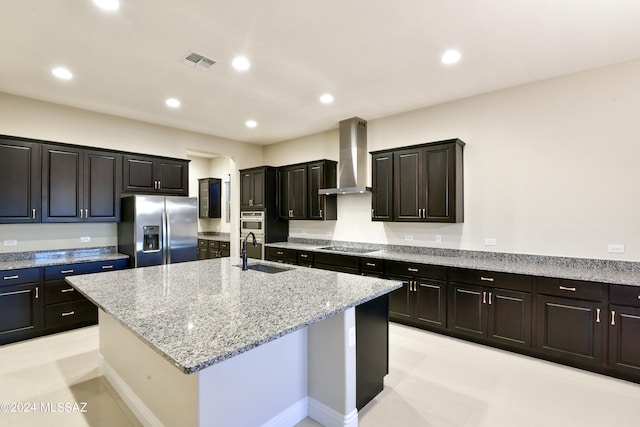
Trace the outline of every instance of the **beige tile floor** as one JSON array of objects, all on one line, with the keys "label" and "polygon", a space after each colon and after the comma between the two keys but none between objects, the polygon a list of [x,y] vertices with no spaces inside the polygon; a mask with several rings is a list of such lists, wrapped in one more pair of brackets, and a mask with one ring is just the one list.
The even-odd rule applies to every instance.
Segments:
[{"label": "beige tile floor", "polygon": [[[398,325],[392,324],[390,330],[390,373],[385,380],[385,390],[360,412],[360,427],[413,426],[444,427],[463,426],[475,427],[580,426],[640,426],[640,385],[610,378]],[[56,426],[100,426],[119,427],[140,425],[108,383],[100,374],[97,362],[97,327],[92,327],[0,347],[0,402],[36,403],[36,413],[14,413],[0,412],[0,427]],[[72,412],[44,413],[40,405],[87,402],[85,413]],[[320,425],[307,418],[297,427],[312,427]]]}]

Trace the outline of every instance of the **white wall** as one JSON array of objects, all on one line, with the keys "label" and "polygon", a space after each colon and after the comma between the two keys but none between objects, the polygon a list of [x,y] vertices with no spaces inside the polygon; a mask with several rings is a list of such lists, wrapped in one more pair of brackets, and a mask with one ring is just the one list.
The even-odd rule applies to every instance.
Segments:
[{"label": "white wall", "polygon": [[[0,92],[0,134],[39,139],[95,147],[188,159],[188,151],[226,156],[236,161],[227,163],[235,169],[229,172],[239,187],[237,169],[263,165],[261,146],[205,135],[123,118],[39,101]],[[0,253],[115,245],[117,241],[117,229],[115,224],[38,224],[18,225],[2,224],[0,228]],[[209,161],[204,165],[198,164],[190,169],[190,192],[197,195],[197,179],[211,175],[211,165]],[[3,246],[2,241],[11,239],[19,240],[17,246]],[[232,216],[231,230],[239,229],[236,216]],[[80,243],[80,236],[93,237],[89,244]]]},{"label": "white wall", "polygon": [[[459,224],[380,223],[370,221],[370,195],[338,195],[338,221],[319,222],[295,221],[290,224],[290,236],[341,240],[522,253],[640,261],[640,221],[636,214],[640,209],[640,196],[636,188],[640,182],[640,61],[634,61],[508,89],[376,120],[369,120],[368,131],[369,151],[458,137],[467,143],[464,151],[465,199],[465,223]],[[338,132],[331,132],[265,147],[264,160],[273,164],[284,164],[317,159],[324,153],[337,153]],[[609,243],[625,245],[625,254],[607,253]],[[497,239],[497,246],[484,246],[485,237]],[[442,234],[443,244],[435,243],[435,234]],[[413,236],[413,241],[405,241],[405,235]],[[324,138],[325,147],[317,147]]]}]

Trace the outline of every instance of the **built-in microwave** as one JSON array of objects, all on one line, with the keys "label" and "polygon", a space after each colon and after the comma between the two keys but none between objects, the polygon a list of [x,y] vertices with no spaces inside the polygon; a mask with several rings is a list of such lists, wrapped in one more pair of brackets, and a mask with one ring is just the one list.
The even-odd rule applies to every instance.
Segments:
[{"label": "built-in microwave", "polygon": [[250,232],[252,232],[258,237],[262,237],[264,234],[264,211],[241,211],[240,226],[241,235],[245,235]]}]

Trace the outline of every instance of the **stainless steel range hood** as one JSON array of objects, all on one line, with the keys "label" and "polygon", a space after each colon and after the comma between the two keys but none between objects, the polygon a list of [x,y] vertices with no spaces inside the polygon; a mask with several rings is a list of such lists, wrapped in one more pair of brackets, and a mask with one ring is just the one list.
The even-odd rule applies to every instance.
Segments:
[{"label": "stainless steel range hood", "polygon": [[371,192],[371,187],[366,187],[367,177],[367,122],[360,118],[354,117],[339,122],[339,147],[338,178],[338,188],[321,189],[317,192],[321,195],[346,194],[353,194]]}]

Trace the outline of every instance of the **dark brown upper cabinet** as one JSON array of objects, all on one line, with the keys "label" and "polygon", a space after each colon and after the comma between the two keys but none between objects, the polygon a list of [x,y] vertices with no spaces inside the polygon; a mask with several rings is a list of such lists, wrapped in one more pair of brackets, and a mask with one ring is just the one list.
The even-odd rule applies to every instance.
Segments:
[{"label": "dark brown upper cabinet", "polygon": [[188,196],[189,191],[188,184],[188,174],[189,160],[172,159],[149,156],[127,154],[123,156],[123,183],[122,192],[129,193],[137,193],[160,194],[180,196]]},{"label": "dark brown upper cabinet", "polygon": [[0,189],[0,223],[28,223],[41,221],[41,145],[35,142],[18,140],[0,137]]},{"label": "dark brown upper cabinet", "polygon": [[204,178],[198,180],[199,190],[198,200],[199,212],[199,218],[221,218],[222,190],[222,180],[218,178]]},{"label": "dark brown upper cabinet", "polygon": [[[266,175],[268,173],[273,173],[272,168],[264,167],[241,170],[240,175],[241,210],[265,209],[265,185],[267,184]],[[275,174],[273,179],[268,181],[270,186],[275,182]]]},{"label": "dark brown upper cabinet", "polygon": [[376,220],[426,222],[463,222],[463,152],[464,142],[458,139],[453,139],[397,149],[372,152],[372,218]]},{"label": "dark brown upper cabinet", "polygon": [[42,145],[42,222],[117,222],[120,218],[121,159],[119,154],[102,151],[87,150],[80,148],[52,145]]},{"label": "dark brown upper cabinet", "polygon": [[293,165],[282,166],[278,169],[279,185],[279,216],[284,219],[295,220],[337,220],[337,208],[336,195],[318,195],[318,190],[336,186],[337,161],[322,160]]}]

